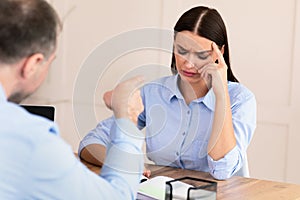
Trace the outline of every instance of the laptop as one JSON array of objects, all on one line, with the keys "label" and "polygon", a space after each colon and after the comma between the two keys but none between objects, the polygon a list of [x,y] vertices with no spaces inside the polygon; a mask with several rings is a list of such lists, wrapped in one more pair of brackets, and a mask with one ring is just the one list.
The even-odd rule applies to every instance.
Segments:
[{"label": "laptop", "polygon": [[46,105],[19,105],[24,108],[29,112],[33,114],[41,116],[53,121],[54,121],[55,115],[55,110],[54,106]]}]

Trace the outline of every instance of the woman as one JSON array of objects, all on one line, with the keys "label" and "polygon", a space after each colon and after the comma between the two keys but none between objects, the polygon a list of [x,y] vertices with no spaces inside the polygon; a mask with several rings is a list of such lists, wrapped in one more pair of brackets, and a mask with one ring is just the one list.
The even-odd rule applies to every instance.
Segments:
[{"label": "woman", "polygon": [[[147,157],[156,164],[208,172],[217,179],[225,179],[235,175],[248,176],[246,150],[252,138],[256,125],[256,103],[254,95],[236,79],[232,72],[229,57],[229,47],[225,25],[219,13],[214,9],[201,6],[190,9],[180,17],[174,28],[174,46],[171,67],[174,75],[154,81],[144,86],[141,92],[145,110],[139,115],[138,122],[139,129],[146,127],[146,137]],[[105,146],[108,142],[109,131],[113,117],[102,122],[84,138],[80,145],[79,153],[82,158],[95,164],[101,164],[105,156]],[[110,98],[111,94],[107,94],[106,98]]]}]

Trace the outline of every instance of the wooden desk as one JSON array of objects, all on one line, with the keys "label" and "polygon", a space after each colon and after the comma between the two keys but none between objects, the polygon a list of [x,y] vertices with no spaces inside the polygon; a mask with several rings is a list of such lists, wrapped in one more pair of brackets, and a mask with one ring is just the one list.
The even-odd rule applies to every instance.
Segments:
[{"label": "wooden desk", "polygon": [[[235,176],[225,181],[218,181],[217,196],[217,200],[281,200],[300,200],[300,185],[290,184],[286,183],[263,180]],[[216,181],[212,177],[209,173],[202,172],[196,171],[173,168],[169,167],[146,164],[146,167],[151,170],[151,177],[162,175],[167,176],[174,178],[178,178],[182,177],[187,176]],[[100,173],[100,168],[82,161],[89,169],[98,174]]]}]

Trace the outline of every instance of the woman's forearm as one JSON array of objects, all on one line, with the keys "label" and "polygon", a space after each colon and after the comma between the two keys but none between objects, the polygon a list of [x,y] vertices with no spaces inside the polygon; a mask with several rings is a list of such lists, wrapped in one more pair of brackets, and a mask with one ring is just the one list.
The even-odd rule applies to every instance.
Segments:
[{"label": "woman's forearm", "polygon": [[98,166],[102,166],[104,162],[106,153],[106,147],[102,145],[98,144],[91,144],[83,148],[83,149],[80,154],[80,158],[90,163]]},{"label": "woman's forearm", "polygon": [[234,133],[233,125],[232,120],[232,115],[230,103],[230,99],[227,88],[225,88],[225,90],[224,95],[220,96],[216,96],[216,100],[214,117],[211,136],[208,145],[208,152],[209,156],[213,158],[214,160],[218,160],[222,158],[231,150],[235,147],[236,143],[236,139]]}]

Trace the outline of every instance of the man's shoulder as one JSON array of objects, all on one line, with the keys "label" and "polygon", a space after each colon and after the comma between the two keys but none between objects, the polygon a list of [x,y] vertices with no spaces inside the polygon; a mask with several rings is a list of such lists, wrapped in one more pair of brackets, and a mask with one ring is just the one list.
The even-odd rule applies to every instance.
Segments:
[{"label": "man's shoulder", "polygon": [[[17,105],[9,103],[0,104],[0,119],[1,123],[0,130],[0,147],[2,154],[0,152],[0,157],[4,158],[3,162],[6,162],[7,166],[4,166],[11,171],[15,170],[10,166],[14,165],[24,166],[18,175],[20,179],[25,178],[22,173],[32,174],[29,176],[43,177],[40,173],[42,172],[48,174],[43,170],[44,168],[48,169],[54,166],[49,164],[59,156],[64,156],[66,149],[71,149],[61,138],[56,135],[58,132],[57,128],[54,122],[38,116],[33,115],[29,113],[21,107]],[[59,165],[66,165],[65,163],[71,159],[59,157],[63,164]],[[33,171],[25,171],[29,169]],[[8,164],[8,163],[13,163],[10,165]]]},{"label": "man's shoulder", "polygon": [[20,106],[12,103],[8,103],[0,105],[1,108],[0,119],[2,125],[0,129],[1,132],[5,131],[8,132],[14,132],[17,134],[25,134],[29,137],[31,136],[36,137],[35,135],[39,136],[48,135],[48,133],[55,135],[58,135],[59,133],[57,125],[53,122],[43,117],[35,115],[30,113]]}]

